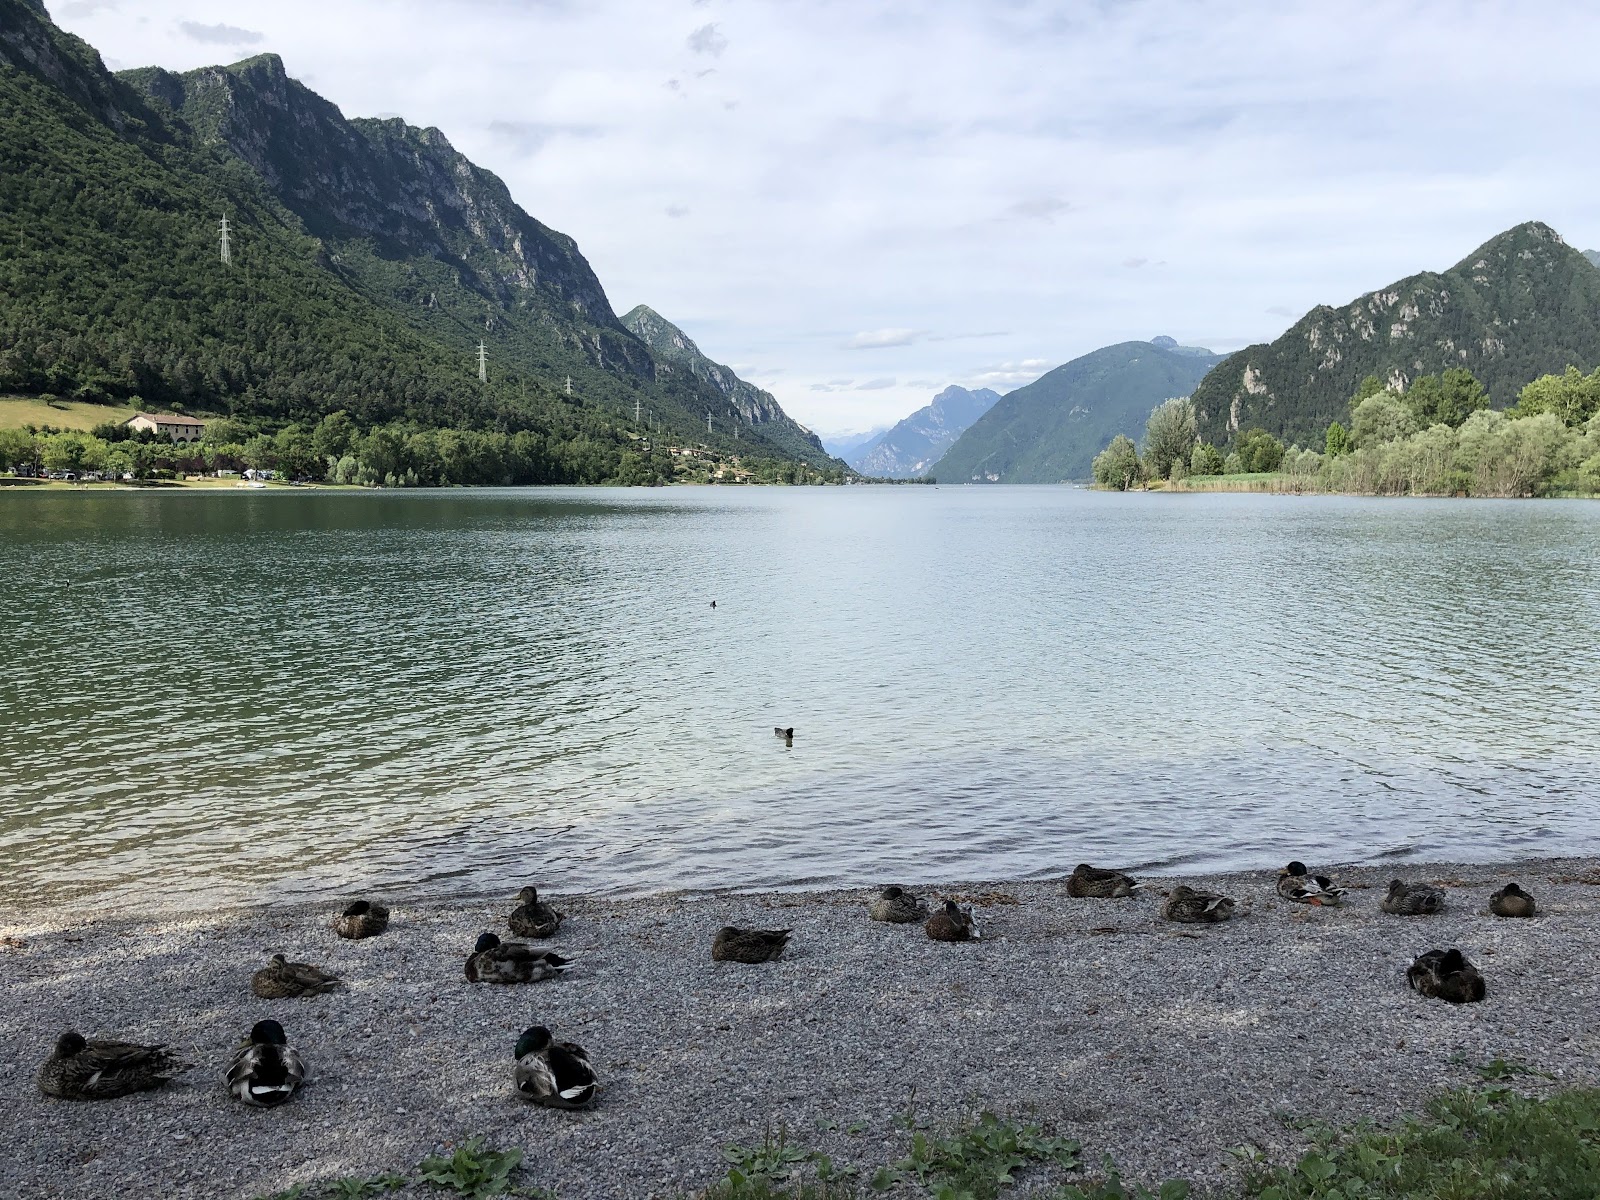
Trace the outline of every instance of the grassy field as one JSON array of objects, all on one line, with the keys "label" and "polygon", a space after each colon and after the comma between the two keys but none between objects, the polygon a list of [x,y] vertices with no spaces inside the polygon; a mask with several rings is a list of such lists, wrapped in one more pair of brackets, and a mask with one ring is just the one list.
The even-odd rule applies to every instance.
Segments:
[{"label": "grassy field", "polygon": [[53,407],[36,398],[0,397],[0,428],[50,427],[87,431],[107,421],[126,421],[137,411],[134,407],[104,406],[64,400],[56,401]]}]

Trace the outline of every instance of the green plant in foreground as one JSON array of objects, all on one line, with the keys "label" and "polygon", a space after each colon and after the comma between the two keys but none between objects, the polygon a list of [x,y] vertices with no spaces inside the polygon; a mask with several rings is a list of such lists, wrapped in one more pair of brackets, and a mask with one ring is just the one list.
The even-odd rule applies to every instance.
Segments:
[{"label": "green plant in foreground", "polygon": [[393,1172],[366,1178],[355,1176],[333,1180],[323,1186],[317,1195],[321,1197],[330,1197],[339,1200],[360,1200],[404,1187],[408,1181],[406,1177]]},{"label": "green plant in foreground", "polygon": [[473,1198],[503,1195],[511,1191],[510,1177],[524,1158],[521,1150],[498,1151],[485,1148],[485,1139],[478,1135],[462,1143],[450,1157],[432,1156],[423,1160],[417,1167],[419,1180]]},{"label": "green plant in foreground", "polygon": [[914,1132],[909,1156],[892,1166],[880,1170],[871,1180],[874,1190],[885,1190],[904,1179],[915,1179],[936,1200],[992,1200],[1001,1188],[1013,1184],[1015,1171],[1032,1164],[1052,1163],[1065,1168],[1077,1167],[1078,1141],[1049,1136],[1037,1125],[1015,1125],[1001,1120],[992,1113],[985,1111],[971,1127],[949,1135],[931,1135],[922,1131]]}]

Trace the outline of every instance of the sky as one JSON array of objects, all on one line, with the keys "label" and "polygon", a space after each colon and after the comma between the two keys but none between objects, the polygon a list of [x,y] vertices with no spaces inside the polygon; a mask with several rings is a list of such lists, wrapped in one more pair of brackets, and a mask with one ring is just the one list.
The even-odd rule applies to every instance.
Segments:
[{"label": "sky", "polygon": [[1591,127],[1600,105],[1600,4],[1542,2],[1104,0],[1048,3],[968,0],[265,0],[47,0],[54,19],[95,46],[114,69],[153,64],[181,70],[270,51],[348,116],[393,116],[440,128],[467,157],[502,176],[525,210],[578,240],[619,314],[643,302],[682,327],[707,354],[774,393],[792,416],[827,436],[894,423],[951,383],[1006,392],[1095,347],[1164,334],[1222,351],[1274,338],[1316,303],[1339,303],[1421,269],[1445,269],[1512,224],[1543,219],[1580,249],[1600,245],[1600,200]]}]

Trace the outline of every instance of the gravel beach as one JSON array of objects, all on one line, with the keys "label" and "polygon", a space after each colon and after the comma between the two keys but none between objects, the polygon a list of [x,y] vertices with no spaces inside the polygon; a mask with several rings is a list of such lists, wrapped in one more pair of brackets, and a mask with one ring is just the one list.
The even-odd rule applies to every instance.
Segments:
[{"label": "gravel beach", "polygon": [[[894,1120],[910,1110],[936,1124],[984,1110],[1034,1119],[1081,1141],[1088,1165],[1111,1153],[1131,1178],[1186,1177],[1210,1191],[1236,1177],[1228,1149],[1249,1143],[1284,1161],[1304,1148],[1285,1115],[1336,1122],[1416,1112],[1433,1092],[1478,1079],[1474,1067],[1498,1056],[1520,1059],[1568,1084],[1600,1079],[1600,861],[1330,869],[1351,891],[1342,909],[1310,909],[1277,899],[1274,873],[1183,878],[1236,897],[1252,911],[1222,926],[1180,926],[1160,921],[1156,893],[1117,900],[1070,900],[1059,882],[957,884],[918,893],[976,901],[983,942],[935,944],[917,927],[868,921],[869,889],[809,893],[668,895],[629,900],[548,896],[569,918],[550,946],[576,961],[566,978],[516,988],[467,984],[461,967],[479,931],[504,930],[512,896],[397,900],[387,935],[346,943],[328,929],[334,906],[261,908],[148,919],[59,910],[12,916],[0,930],[0,1086],[9,1151],[0,1162],[0,1197],[254,1197],[318,1179],[412,1168],[421,1157],[475,1135],[528,1155],[523,1180],[562,1197],[677,1197],[722,1175],[724,1145],[759,1143],[768,1128],[869,1171],[903,1154],[907,1137]],[[106,1103],[44,1100],[33,1077],[58,1032],[70,1026],[88,1036],[170,1043],[196,1066],[167,1089]],[[536,1021],[589,1049],[605,1087],[592,1110],[568,1114],[526,1106],[511,1092],[512,1041]],[[226,1098],[220,1075],[240,1034],[266,1015],[279,1019],[309,1065],[308,1085],[287,1107],[250,1111]],[[1410,993],[1403,970],[1418,951],[1459,945],[1487,977],[1487,1002],[1457,1008]],[[324,997],[267,1002],[250,994],[249,977],[276,950],[343,974],[349,987]],[[796,930],[784,959],[761,967],[709,961],[711,935],[725,922]],[[1404,919],[1378,911],[1384,884],[1394,875],[1445,885],[1449,908],[1437,916]],[[1537,895],[1541,916],[1520,922],[1486,915],[1488,894],[1513,878]]]}]

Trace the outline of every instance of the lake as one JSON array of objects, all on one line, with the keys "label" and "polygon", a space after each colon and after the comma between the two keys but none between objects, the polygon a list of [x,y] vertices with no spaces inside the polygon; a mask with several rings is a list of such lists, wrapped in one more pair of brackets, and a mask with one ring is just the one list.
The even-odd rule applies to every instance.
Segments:
[{"label": "lake", "polygon": [[1065,488],[899,488],[0,494],[0,892],[15,904],[82,898],[113,907],[514,888],[616,892],[1049,877],[1083,861],[1176,871],[1390,858],[1471,861],[1600,851],[1600,503],[1114,494]]}]

